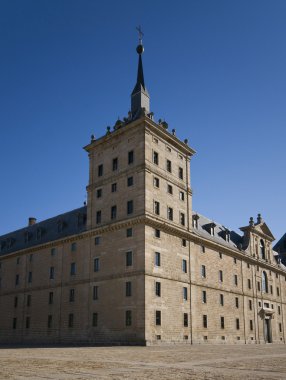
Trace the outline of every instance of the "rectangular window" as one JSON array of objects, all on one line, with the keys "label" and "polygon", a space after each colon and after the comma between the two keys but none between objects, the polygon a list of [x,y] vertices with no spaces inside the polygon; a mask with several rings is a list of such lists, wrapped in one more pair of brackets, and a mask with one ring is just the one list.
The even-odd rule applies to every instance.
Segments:
[{"label": "rectangular window", "polygon": [[127,253],[126,251],[126,266],[132,266],[133,264],[133,258],[132,251],[128,251]]},{"label": "rectangular window", "polygon": [[18,304],[18,298],[16,295],[14,298],[14,308],[17,308]]},{"label": "rectangular window", "polygon": [[282,330],[282,325],[283,324],[279,323],[279,331],[281,334]]},{"label": "rectangular window", "polygon": [[173,221],[173,208],[169,207],[167,207],[167,218],[172,221]]},{"label": "rectangular window", "polygon": [[203,315],[203,327],[206,328],[207,328],[208,324],[207,317],[207,315]]},{"label": "rectangular window", "polygon": [[168,184],[167,186],[167,190],[168,194],[171,194],[172,196],[173,192],[173,187],[172,186]]},{"label": "rectangular window", "polygon": [[97,193],[97,198],[101,198],[102,196],[102,189],[97,189],[96,195]]},{"label": "rectangular window", "polygon": [[222,282],[223,282],[223,274],[222,270],[219,270],[219,281]]},{"label": "rectangular window", "polygon": [[235,307],[238,308],[239,308],[239,298],[237,297],[235,297]]},{"label": "rectangular window", "polygon": [[132,150],[133,151],[129,151],[128,154],[128,163],[129,165],[133,163],[134,161],[134,151]]},{"label": "rectangular window", "polygon": [[238,284],[238,276],[236,275],[234,275],[234,285],[237,286]]},{"label": "rectangular window", "polygon": [[184,320],[184,327],[188,327],[188,313],[184,313],[184,318],[183,316]]},{"label": "rectangular window", "polygon": [[73,328],[74,326],[74,314],[70,313],[72,314],[69,314],[68,319],[68,326],[69,328]]},{"label": "rectangular window", "polygon": [[70,271],[70,275],[76,275],[76,263],[74,262],[72,263],[71,264]]},{"label": "rectangular window", "polygon": [[131,176],[127,178],[127,186],[129,187],[133,186],[133,176]]},{"label": "rectangular window", "polygon": [[129,215],[133,213],[133,200],[131,200],[127,202],[127,214]]},{"label": "rectangular window", "polygon": [[278,315],[282,314],[281,313],[281,309],[279,305],[278,306]]},{"label": "rectangular window", "polygon": [[26,329],[29,329],[30,327],[30,317],[26,317]]},{"label": "rectangular window", "polygon": [[100,262],[99,258],[95,258],[94,261],[94,272],[98,272],[100,268]]},{"label": "rectangular window", "polygon": [[114,158],[112,161],[112,170],[114,171],[118,170],[118,158]]},{"label": "rectangular window", "polygon": [[111,192],[116,192],[117,190],[117,183],[113,183],[111,186]]},{"label": "rectangular window", "polygon": [[252,300],[249,300],[249,310],[252,310]]},{"label": "rectangular window", "polygon": [[182,246],[185,247],[187,246],[187,242],[186,239],[182,239]]},{"label": "rectangular window", "polygon": [[182,261],[182,271],[185,273],[187,273],[187,261],[188,260],[184,259]]},{"label": "rectangular window", "polygon": [[166,170],[171,173],[172,171],[172,165],[171,161],[167,159],[166,162]]},{"label": "rectangular window", "polygon": [[128,297],[132,296],[132,285],[131,281],[127,281],[126,284],[126,297]]},{"label": "rectangular window", "polygon": [[55,271],[54,267],[50,267],[50,271],[49,276],[50,279],[54,279],[55,273]]},{"label": "rectangular window", "polygon": [[178,172],[179,178],[183,180],[183,168],[179,167],[179,171]]},{"label": "rectangular window", "polygon": [[156,238],[160,238],[160,232],[162,232],[158,229],[155,229],[154,231],[154,235]]},{"label": "rectangular window", "polygon": [[100,236],[96,236],[95,239],[95,245],[99,245],[101,241],[101,237]]},{"label": "rectangular window", "polygon": [[270,293],[273,294],[273,287],[274,286],[270,285]]},{"label": "rectangular window", "polygon": [[223,306],[224,306],[224,295],[222,294],[220,294],[220,305]]},{"label": "rectangular window", "polygon": [[102,164],[98,166],[98,177],[99,177],[103,175],[103,165]]},{"label": "rectangular window", "polygon": [[96,224],[100,224],[101,222],[101,211],[100,210],[96,212]]},{"label": "rectangular window", "polygon": [[188,297],[188,291],[187,287],[183,287],[183,300],[186,301],[187,301]]},{"label": "rectangular window", "polygon": [[158,177],[154,177],[153,182],[153,186],[157,188],[161,187],[160,186],[160,182]]},{"label": "rectangular window", "polygon": [[49,329],[50,328],[52,327],[52,315],[48,315],[48,325],[47,323]]},{"label": "rectangular window", "polygon": [[13,329],[16,329],[17,327],[17,318],[13,318]]},{"label": "rectangular window", "polygon": [[51,248],[51,256],[55,256],[56,254],[56,248]]},{"label": "rectangular window", "polygon": [[160,215],[160,203],[158,201],[154,201],[154,212],[156,215]]},{"label": "rectangular window", "polygon": [[248,289],[251,289],[251,279],[248,279]]},{"label": "rectangular window", "polygon": [[131,310],[127,310],[126,313],[126,318],[125,316],[126,322],[125,320],[126,326],[131,326],[132,324],[132,312]]},{"label": "rectangular window", "polygon": [[180,213],[180,224],[183,226],[185,226],[185,214],[184,213]]},{"label": "rectangular window", "polygon": [[201,276],[202,278],[206,278],[206,269],[205,265],[202,265],[201,268]]},{"label": "rectangular window", "polygon": [[236,329],[239,330],[240,328],[240,322],[238,318],[236,318]]},{"label": "rectangular window", "polygon": [[75,243],[74,241],[71,245],[71,251],[74,252],[76,251],[77,247],[76,241]]},{"label": "rectangular window", "polygon": [[133,229],[131,228],[127,228],[126,231],[126,237],[132,237],[133,235]]},{"label": "rectangular window", "polygon": [[19,275],[18,273],[15,277],[15,284],[16,286],[19,285]]},{"label": "rectangular window", "polygon": [[201,245],[200,248],[201,253],[205,253],[205,246]]},{"label": "rectangular window", "polygon": [[159,282],[155,282],[155,295],[159,297],[161,297],[161,283]]},{"label": "rectangular window", "polygon": [[28,274],[28,283],[32,283],[32,273],[31,270]]},{"label": "rectangular window", "polygon": [[69,294],[69,302],[74,302],[75,300],[75,289],[70,289]]},{"label": "rectangular window", "polygon": [[32,262],[33,260],[33,254],[30,254],[29,257],[29,261]]},{"label": "rectangular window", "polygon": [[117,213],[117,206],[115,205],[111,207],[111,219],[116,219]]},{"label": "rectangular window", "polygon": [[53,304],[54,294],[53,292],[49,292],[49,304]]},{"label": "rectangular window", "polygon": [[161,311],[157,310],[156,309],[155,318],[155,322],[157,326],[160,326],[161,324]]},{"label": "rectangular window", "polygon": [[93,313],[92,318],[92,325],[93,327],[97,327],[98,325],[98,313]]},{"label": "rectangular window", "polygon": [[252,332],[253,328],[253,320],[248,321],[250,322],[250,329]]},{"label": "rectangular window", "polygon": [[160,252],[155,252],[155,265],[159,267],[160,265],[161,267],[161,261]]},{"label": "rectangular window", "polygon": [[179,199],[182,201],[184,201],[185,197],[185,193],[181,191],[179,193]]},{"label": "rectangular window", "polygon": [[207,294],[205,290],[203,290],[202,293],[202,303],[207,303]]},{"label": "rectangular window", "polygon": [[220,318],[221,329],[224,329],[225,325],[224,322],[224,318],[222,315]]},{"label": "rectangular window", "polygon": [[93,300],[98,300],[98,286],[93,286]]},{"label": "rectangular window", "polygon": [[280,294],[280,291],[278,286],[276,290],[277,291],[277,295],[279,298]]},{"label": "rectangular window", "polygon": [[27,295],[27,307],[30,307],[31,305],[31,295]]},{"label": "rectangular window", "polygon": [[237,264],[237,260],[238,259],[234,258],[234,264]]},{"label": "rectangular window", "polygon": [[257,282],[257,288],[259,292],[260,290],[260,282]]},{"label": "rectangular window", "polygon": [[159,165],[159,154],[155,151],[153,151],[153,163],[157,165]]}]

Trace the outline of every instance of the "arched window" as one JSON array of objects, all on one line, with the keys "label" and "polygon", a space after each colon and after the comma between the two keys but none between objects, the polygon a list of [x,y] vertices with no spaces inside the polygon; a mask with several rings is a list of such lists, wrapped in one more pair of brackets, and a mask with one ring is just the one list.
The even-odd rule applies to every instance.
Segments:
[{"label": "arched window", "polygon": [[261,238],[260,243],[260,255],[261,259],[264,259],[264,261],[266,257],[265,256],[265,245],[263,240]]},{"label": "arched window", "polygon": [[267,275],[265,271],[263,271],[262,274],[262,292],[267,293],[268,293],[268,282]]}]

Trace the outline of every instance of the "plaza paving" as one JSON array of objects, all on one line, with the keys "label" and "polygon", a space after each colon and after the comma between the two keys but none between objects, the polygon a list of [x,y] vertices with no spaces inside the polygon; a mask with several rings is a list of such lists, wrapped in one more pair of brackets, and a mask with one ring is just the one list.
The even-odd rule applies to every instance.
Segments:
[{"label": "plaza paving", "polygon": [[80,380],[103,379],[146,379],[150,380],[173,379],[190,379],[194,380],[213,379],[281,379],[286,380],[286,345],[198,345],[194,346],[180,345],[179,346],[135,347],[91,347],[77,348],[73,347],[63,348],[0,348],[0,379],[27,379],[31,380],[40,379],[55,379],[59,380],[76,379]]}]

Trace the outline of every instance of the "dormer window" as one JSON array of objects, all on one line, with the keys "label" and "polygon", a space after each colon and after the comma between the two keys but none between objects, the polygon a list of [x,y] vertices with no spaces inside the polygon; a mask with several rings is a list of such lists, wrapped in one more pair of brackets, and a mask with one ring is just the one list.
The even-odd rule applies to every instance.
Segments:
[{"label": "dormer window", "polygon": [[198,223],[199,217],[196,213],[196,215],[193,215],[192,219],[192,223],[193,227],[194,228],[198,229]]},{"label": "dormer window", "polygon": [[204,229],[206,229],[212,237],[213,236],[215,235],[215,230],[216,224],[214,223],[210,223],[205,225],[204,224]]},{"label": "dormer window", "polygon": [[210,228],[210,232],[211,236],[214,236],[214,226],[211,226]]},{"label": "dormer window", "polygon": [[227,229],[225,229],[224,233],[225,237],[225,241],[228,242],[230,242],[230,231]]}]

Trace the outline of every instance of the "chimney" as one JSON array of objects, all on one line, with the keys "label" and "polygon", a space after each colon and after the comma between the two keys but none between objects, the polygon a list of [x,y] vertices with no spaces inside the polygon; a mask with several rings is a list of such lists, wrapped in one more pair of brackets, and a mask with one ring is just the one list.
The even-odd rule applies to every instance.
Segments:
[{"label": "chimney", "polygon": [[29,217],[28,222],[28,226],[32,226],[32,225],[36,224],[37,220],[35,217]]}]

